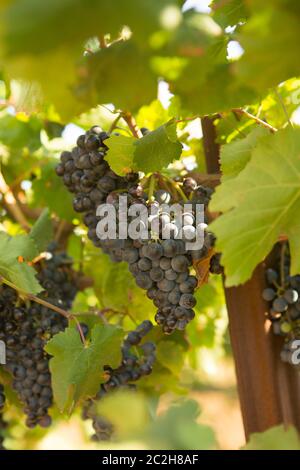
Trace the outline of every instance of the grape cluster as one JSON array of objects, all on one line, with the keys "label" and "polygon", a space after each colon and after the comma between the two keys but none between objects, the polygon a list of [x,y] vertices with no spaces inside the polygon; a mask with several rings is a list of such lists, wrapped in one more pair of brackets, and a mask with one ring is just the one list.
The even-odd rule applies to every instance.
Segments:
[{"label": "grape cluster", "polygon": [[[0,339],[6,343],[6,356],[7,362],[5,367],[13,376],[12,386],[25,406],[24,411],[27,417],[26,424],[29,428],[34,428],[37,424],[43,427],[47,427],[52,423],[48,411],[52,404],[52,397],[51,378],[49,370],[49,357],[44,350],[45,343],[54,335],[64,330],[67,325],[67,319],[52,310],[33,301],[26,303],[19,299],[15,291],[8,286],[0,285]],[[45,291],[39,296],[50,303],[65,309],[69,309],[76,292],[76,288],[73,282],[73,274],[70,264],[70,259],[63,253],[48,252],[49,259],[43,260],[36,264],[38,278]]]},{"label": "grape cluster", "polygon": [[113,172],[104,158],[107,151],[107,147],[104,142],[108,138],[108,134],[104,132],[97,126],[93,126],[85,135],[81,135],[77,140],[77,146],[71,151],[66,151],[62,152],[59,163],[56,168],[56,172],[58,176],[62,177],[64,184],[71,193],[74,193],[73,203],[73,207],[76,212],[84,213],[83,219],[88,229],[88,236],[95,245],[101,247],[103,251],[109,254],[114,261],[120,261],[118,254],[118,244],[111,243],[108,245],[105,241],[99,240],[96,234],[96,227],[99,219],[96,215],[96,209],[100,204],[105,203],[109,194],[121,189],[126,190],[137,180],[138,175],[134,174],[130,174],[125,178],[120,177]]},{"label": "grape cluster", "polygon": [[[74,195],[73,205],[75,210],[83,213],[83,220],[88,229],[88,237],[115,261],[127,261],[138,286],[146,290],[149,297],[157,307],[156,320],[166,334],[172,333],[175,329],[184,330],[187,324],[195,315],[193,308],[196,303],[194,292],[197,286],[197,278],[189,273],[194,260],[199,260],[207,256],[215,241],[214,235],[206,231],[203,248],[195,250],[187,250],[184,242],[192,242],[197,234],[195,213],[197,204],[203,204],[206,209],[212,193],[212,189],[201,186],[191,177],[183,178],[182,189],[191,207],[178,220],[174,214],[164,211],[163,204],[173,203],[173,195],[164,189],[158,189],[149,200],[138,180],[138,175],[131,173],[124,177],[117,176],[110,168],[105,159],[107,148],[105,141],[109,136],[98,127],[94,126],[77,140],[77,146],[70,152],[62,152],[60,164],[56,168],[57,174],[62,177],[65,185]],[[96,227],[100,219],[96,214],[96,209],[99,204],[106,202],[114,205],[118,217],[119,211],[119,197],[121,193],[127,196],[127,211],[133,203],[151,209],[146,226],[140,226],[141,234],[140,239],[99,239],[96,232]],[[214,274],[222,272],[219,255],[212,257],[210,269]],[[168,238],[162,236],[162,231],[169,234]],[[117,217],[117,227],[123,223]],[[182,199],[175,201],[183,205]],[[131,221],[128,215],[127,223]]]},{"label": "grape cluster", "polygon": [[[113,390],[121,388],[135,388],[134,383],[142,377],[151,373],[153,365],[155,361],[155,352],[156,348],[154,343],[149,341],[141,343],[153,327],[151,321],[144,321],[134,330],[129,333],[123,342],[122,351],[122,360],[120,365],[117,370],[105,365],[104,370],[108,377],[106,382],[102,384],[96,397],[96,401],[101,399],[108,393]],[[83,419],[92,419],[93,426],[95,431],[94,440],[101,441],[110,439],[114,430],[112,425],[104,418],[98,415],[95,409],[95,400],[89,400],[83,410]],[[138,348],[140,353],[139,356],[132,351],[133,348]]]},{"label": "grape cluster", "polygon": [[295,350],[293,347],[293,341],[300,338],[300,275],[290,276],[290,258],[287,246],[285,250],[281,250],[273,267],[266,270],[266,279],[267,287],[263,290],[262,295],[263,299],[269,304],[269,309],[267,314],[269,319],[272,323],[272,327],[274,334],[284,337],[285,341],[281,353],[281,359],[285,362],[292,363],[292,357]]},{"label": "grape cluster", "polygon": [[157,242],[148,243],[137,248],[132,248],[124,253],[129,263],[129,270],[134,275],[137,285],[147,291],[147,295],[158,309],[155,318],[156,322],[160,325],[165,333],[170,333],[175,329],[184,330],[188,322],[194,318],[193,306],[197,303],[193,293],[197,285],[197,278],[189,274],[189,269],[192,263],[191,257],[186,253],[184,244],[182,240],[171,239]]},{"label": "grape cluster", "polygon": [[[152,209],[148,218],[146,227],[141,227],[146,230],[146,237],[133,240],[119,240],[118,257],[129,264],[129,269],[135,278],[137,285],[147,291],[147,295],[158,309],[155,318],[158,324],[162,326],[163,332],[167,334],[172,333],[175,329],[184,330],[189,321],[193,319],[195,315],[193,308],[196,304],[196,300],[193,294],[198,284],[196,277],[190,274],[190,269],[194,260],[203,258],[207,255],[215,240],[211,233],[206,232],[203,247],[198,250],[187,250],[185,242],[194,241],[197,231],[195,219],[195,205],[201,203],[207,206],[211,194],[209,189],[198,186],[192,178],[188,178],[189,183],[194,182],[193,187],[197,189],[197,194],[193,194],[189,210],[183,213],[179,218],[174,214],[165,212],[163,204],[171,202],[171,194],[164,190],[159,190],[154,193],[154,200],[147,204]],[[146,201],[140,198],[138,203],[146,205]],[[167,233],[169,238],[162,238],[163,233]],[[118,210],[118,201],[113,204]],[[136,202],[135,198],[127,204]]]},{"label": "grape cluster", "polygon": [[3,411],[5,403],[5,399],[4,388],[2,384],[0,384],[0,451],[5,449],[3,444],[4,438],[3,434],[5,430],[7,425],[3,418]]}]

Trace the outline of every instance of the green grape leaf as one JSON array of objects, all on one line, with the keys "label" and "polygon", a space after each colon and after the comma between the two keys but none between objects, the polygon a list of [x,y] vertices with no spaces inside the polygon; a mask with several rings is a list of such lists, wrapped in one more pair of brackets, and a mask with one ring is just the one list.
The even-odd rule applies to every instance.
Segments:
[{"label": "green grape leaf", "polygon": [[[272,2],[264,2],[264,4],[255,0],[250,3],[253,14],[236,35],[237,39],[242,46],[245,52],[241,58],[236,64],[236,70],[239,78],[245,83],[251,83],[254,89],[259,92],[263,92],[267,89],[280,83],[289,78],[299,75],[300,71],[297,48],[294,47],[299,41],[299,12],[289,6],[287,2],[278,1],[275,6]],[[278,34],[273,33],[278,30]]]},{"label": "green grape leaf", "polygon": [[30,202],[33,207],[48,207],[51,212],[60,218],[71,222],[74,217],[74,212],[72,208],[72,196],[66,189],[61,179],[55,175],[55,167],[59,161],[53,159],[45,163],[38,174],[38,177],[33,180],[32,187],[32,193]]},{"label": "green grape leaf", "polygon": [[192,347],[190,351],[190,359],[196,369],[199,363],[195,359],[197,347],[213,349],[223,347],[224,335],[227,328],[227,313],[225,308],[225,304],[223,284],[222,280],[220,276],[212,276],[208,284],[204,284],[196,290],[195,295],[197,302],[195,309],[196,319],[188,324],[186,331],[189,343]]},{"label": "green grape leaf", "polygon": [[149,105],[145,105],[140,108],[136,117],[137,124],[140,128],[145,127],[149,129],[150,131],[155,129],[162,125],[169,120],[171,116],[168,110],[164,108],[159,100],[153,100]]},{"label": "green grape leaf", "polygon": [[279,128],[285,127],[288,117],[293,120],[293,114],[299,106],[300,100],[300,78],[292,78],[282,83],[277,87],[271,90],[271,92],[262,100],[260,105],[261,115],[266,117],[267,119],[274,127]]},{"label": "green grape leaf", "polygon": [[107,364],[114,368],[118,366],[121,358],[121,343],[123,336],[122,330],[116,326],[110,325],[96,325],[91,332],[91,341],[85,346],[82,344],[79,333],[76,328],[69,327],[65,331],[54,336],[48,343],[45,348],[46,352],[54,357],[50,359],[50,370],[52,377],[52,383],[55,401],[61,411],[70,411],[80,399],[91,397],[95,395],[99,389],[100,382],[103,382],[103,366]]},{"label": "green grape leaf", "polygon": [[117,174],[124,175],[130,170],[137,171],[142,171],[145,173],[156,171],[166,167],[175,160],[179,159],[182,151],[182,146],[177,137],[176,128],[176,123],[172,120],[139,139],[125,136],[111,136],[107,142],[109,149],[106,158],[111,167]]},{"label": "green grape leaf", "polygon": [[[55,0],[43,5],[37,0],[22,0],[17,2],[7,2],[1,8],[0,26],[2,39],[0,53],[9,77],[36,83],[41,100],[35,104],[41,106],[43,99],[54,104],[62,119],[66,120],[94,105],[101,103],[113,102],[122,109],[133,109],[156,97],[157,80],[148,64],[147,44],[149,34],[161,27],[161,16],[170,5],[180,13],[177,0],[132,0],[128,5],[122,0],[104,0],[96,2],[92,0]],[[118,41],[100,51],[98,37],[109,33],[114,41],[118,37],[125,24],[134,34],[134,44],[130,41]],[[93,57],[83,57],[84,46],[93,41]],[[91,66],[88,74],[85,66],[88,62]],[[56,72],[63,69],[63,73]]]},{"label": "green grape leaf", "polygon": [[[145,296],[143,291],[137,286],[131,273],[129,272],[127,263],[115,263],[110,260],[109,256],[100,251],[89,242],[85,249],[85,271],[86,275],[91,277],[94,281],[93,288],[101,307],[111,309],[121,313],[119,315],[130,315],[134,317],[136,321],[142,321],[153,317],[155,310],[152,301]],[[113,284],[114,289],[110,288]]]},{"label": "green grape leaf", "polygon": [[106,158],[112,170],[119,175],[124,175],[133,169],[133,162],[135,147],[134,149],[134,144],[135,138],[121,135],[117,136],[113,135],[105,142],[109,149]]},{"label": "green grape leaf", "polygon": [[250,435],[249,442],[241,449],[246,450],[300,450],[300,442],[298,433],[296,429],[292,426],[288,427],[287,429],[282,425],[273,427],[263,432],[259,433],[254,433]]},{"label": "green grape leaf", "polygon": [[245,0],[229,0],[225,2],[221,0],[215,0],[209,5],[212,9],[213,13],[213,18],[220,24],[224,27],[237,25],[238,23],[243,21],[247,18],[248,14],[245,3]]},{"label": "green grape leaf", "polygon": [[17,286],[19,289],[32,294],[38,293],[42,290],[35,276],[36,272],[33,267],[26,263],[37,256],[39,252],[34,241],[30,236],[22,235],[11,237],[4,232],[0,232],[0,275]]},{"label": "green grape leaf", "polygon": [[177,137],[176,128],[176,124],[173,120],[147,134],[142,138],[135,141],[136,149],[134,155],[134,161],[133,161],[135,168],[146,173],[156,171],[166,167],[175,160],[179,159],[182,151],[182,146]]},{"label": "green grape leaf", "polygon": [[163,414],[158,417],[145,431],[145,436],[150,448],[161,449],[189,449],[187,450],[197,449],[205,450],[214,448],[216,444],[214,433],[210,427],[196,421],[200,413],[199,405],[193,400],[182,400],[174,404]]},{"label": "green grape leaf", "polygon": [[172,92],[179,95],[181,99],[182,105],[198,115],[210,114],[250,104],[258,97],[250,84],[251,80],[245,83],[240,83],[235,76],[234,64],[228,63],[217,63],[211,64],[204,58],[192,58],[189,62],[180,75],[177,80],[172,81],[171,86]]},{"label": "green grape leaf", "polygon": [[251,157],[251,153],[257,143],[258,139],[263,136],[268,135],[269,131],[262,127],[255,127],[245,138],[239,139],[226,144],[221,147],[221,155],[222,181],[226,181],[228,179],[236,177],[240,172],[247,164]]},{"label": "green grape leaf", "polygon": [[47,246],[53,238],[53,228],[51,220],[49,211],[48,209],[44,209],[32,228],[29,235],[34,241],[37,248],[40,253],[47,248]]},{"label": "green grape leaf", "polygon": [[0,141],[9,147],[14,151],[19,150],[26,149],[30,152],[33,152],[41,146],[40,134],[42,127],[42,121],[37,116],[33,115],[29,117],[22,113],[16,114],[18,115],[5,114],[0,117]]},{"label": "green grape leaf", "polygon": [[111,33],[113,37],[119,33],[124,25],[128,25],[138,39],[144,43],[146,37],[154,30],[160,26],[161,14],[168,5],[176,6],[178,2],[170,0],[132,0],[127,4],[122,0],[103,0],[99,1],[89,0],[54,0],[45,5],[37,0],[21,0],[6,2],[2,9],[2,18],[3,24],[1,28],[7,55],[34,54],[39,58],[43,53],[63,45],[67,54],[69,50],[95,36]]},{"label": "green grape leaf", "polygon": [[252,156],[249,162],[236,178],[225,181],[218,187],[212,199],[210,210],[225,212],[211,224],[211,228],[218,238],[216,248],[222,252],[222,263],[225,267],[226,279],[226,285],[231,286],[242,283],[249,279],[256,265],[263,260],[270,251],[280,235],[286,235],[289,239],[291,254],[291,274],[294,275],[300,272],[300,224],[298,215],[300,203],[300,130],[289,127],[260,139],[252,152]]},{"label": "green grape leaf", "polygon": [[102,49],[93,55],[87,58],[87,82],[85,85],[89,91],[92,86],[93,100],[95,101],[91,104],[102,103],[114,103],[117,108],[135,110],[144,104],[152,101],[156,97],[157,91],[157,80],[149,66],[149,57],[136,46],[131,40],[124,42],[118,42],[108,48]]},{"label": "green grape leaf", "polygon": [[168,369],[177,377],[181,373],[184,362],[184,351],[183,347],[179,344],[172,341],[160,341],[157,347],[157,359],[164,367]]},{"label": "green grape leaf", "polygon": [[146,428],[150,421],[150,416],[148,406],[144,396],[140,392],[121,389],[106,395],[97,403],[96,408],[99,415],[107,419],[113,425],[117,438],[123,440],[133,438],[140,434],[141,430]]}]

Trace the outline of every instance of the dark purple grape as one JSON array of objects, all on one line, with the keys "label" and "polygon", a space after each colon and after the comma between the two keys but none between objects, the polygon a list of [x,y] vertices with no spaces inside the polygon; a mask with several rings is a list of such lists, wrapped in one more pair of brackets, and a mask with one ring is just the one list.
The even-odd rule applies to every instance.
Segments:
[{"label": "dark purple grape", "polygon": [[182,255],[176,255],[171,261],[171,265],[173,270],[179,273],[187,271],[190,263],[186,256]]},{"label": "dark purple grape", "polygon": [[273,301],[272,306],[274,310],[281,313],[286,311],[288,307],[288,304],[286,300],[282,297],[278,297]]},{"label": "dark purple grape", "polygon": [[161,245],[157,243],[151,243],[147,245],[146,245],[142,248],[142,252],[144,256],[152,260],[160,259],[163,253],[163,249]]},{"label": "dark purple grape", "polygon": [[[141,258],[138,262],[138,266],[141,271],[150,271],[151,267],[152,269],[152,264],[150,260],[147,258]],[[151,275],[151,271],[150,274],[151,279],[155,280]]]},{"label": "dark purple grape", "polygon": [[271,269],[267,269],[266,273],[266,277],[267,281],[269,284],[274,284],[272,283],[277,282],[279,277],[277,272],[273,269],[269,268]]},{"label": "dark purple grape", "polygon": [[162,243],[163,252],[163,256],[170,258],[174,257],[177,253],[177,242],[174,240],[164,240]]},{"label": "dark purple grape", "polygon": [[148,274],[141,272],[136,277],[136,282],[138,286],[144,289],[149,289],[153,286],[153,282],[149,276]]},{"label": "dark purple grape", "polygon": [[161,268],[157,267],[155,267],[151,269],[149,274],[150,274],[151,279],[156,282],[162,281],[164,277],[164,272]]},{"label": "dark purple grape", "polygon": [[273,301],[276,296],[276,291],[274,289],[270,288],[267,288],[263,290],[262,296],[265,301]]},{"label": "dark purple grape", "polygon": [[284,292],[283,296],[285,300],[286,300],[288,304],[293,304],[297,302],[299,296],[297,291],[293,289],[288,289]]},{"label": "dark purple grape", "polygon": [[195,297],[191,294],[183,294],[180,299],[180,303],[179,301],[180,306],[185,307],[183,308],[191,309],[196,305],[196,301]]}]

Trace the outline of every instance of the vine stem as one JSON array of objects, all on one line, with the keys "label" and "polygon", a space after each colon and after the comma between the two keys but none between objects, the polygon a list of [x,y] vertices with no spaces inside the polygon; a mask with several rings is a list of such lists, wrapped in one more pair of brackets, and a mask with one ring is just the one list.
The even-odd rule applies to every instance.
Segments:
[{"label": "vine stem", "polygon": [[156,176],[160,187],[164,188],[166,191],[171,193],[173,197],[175,197],[176,199],[177,194],[177,190],[172,186],[169,187],[168,183],[163,178],[163,177],[160,173],[156,173]]},{"label": "vine stem", "polygon": [[198,118],[200,118],[200,116],[199,115],[195,115],[195,116],[184,118],[176,120],[175,121],[176,125],[178,123],[189,121],[192,121]]},{"label": "vine stem", "polygon": [[109,129],[109,134],[115,129],[119,121],[122,117],[122,113],[120,113],[113,121]]},{"label": "vine stem", "polygon": [[281,95],[275,87],[274,91],[274,95],[275,94],[282,108],[284,114],[286,118],[288,124],[293,128],[293,125],[288,114],[287,110]]},{"label": "vine stem", "polygon": [[142,132],[141,131],[137,125],[135,120],[131,113],[127,111],[123,111],[121,114],[121,116],[126,122],[128,126],[131,131],[133,136],[137,138],[142,138],[143,136]]},{"label": "vine stem", "polygon": [[167,176],[163,175],[163,179],[164,177],[176,190],[179,194],[183,200],[184,202],[188,202],[188,198],[187,197],[181,188],[180,185]]},{"label": "vine stem", "polygon": [[257,124],[261,125],[269,130],[273,133],[277,132],[278,129],[269,124],[256,116],[241,108],[233,108],[232,111],[233,112],[237,114],[245,115],[246,116],[250,119],[253,119]]},{"label": "vine stem", "polygon": [[28,232],[30,230],[30,226],[20,207],[19,206],[17,201],[12,191],[6,182],[2,173],[0,171],[0,192],[3,196],[3,200],[6,208],[10,212],[13,217],[21,226],[24,230]]},{"label": "vine stem", "polygon": [[82,342],[84,346],[86,346],[86,342],[80,323],[76,317],[72,314],[42,299],[19,288],[15,284],[0,276],[0,282],[10,287],[18,292],[18,294],[27,299],[37,303],[50,309],[70,320],[74,320],[80,336]]},{"label": "vine stem", "polygon": [[152,200],[155,187],[156,178],[155,174],[152,174],[150,177],[148,193],[148,199],[151,203],[151,199]]}]

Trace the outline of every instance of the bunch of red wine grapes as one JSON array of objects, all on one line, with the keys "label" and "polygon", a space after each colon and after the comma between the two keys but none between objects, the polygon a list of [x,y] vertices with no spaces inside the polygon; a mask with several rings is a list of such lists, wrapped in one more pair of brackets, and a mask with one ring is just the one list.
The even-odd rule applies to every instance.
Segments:
[{"label": "bunch of red wine grapes", "polygon": [[[207,207],[212,190],[197,184],[193,178],[185,178],[182,183],[182,190],[192,207],[184,213],[179,225],[174,216],[164,211],[161,205],[176,202],[183,204],[184,200],[174,201],[172,194],[164,189],[158,189],[149,199],[138,179],[138,174],[130,173],[124,177],[117,176],[110,168],[105,158],[109,143],[109,136],[98,127],[94,126],[77,140],[77,145],[71,152],[65,151],[61,154],[61,160],[56,169],[56,173],[60,176],[70,192],[74,193],[73,206],[75,211],[84,213],[83,219],[88,228],[88,236],[96,246],[100,247],[115,261],[127,261],[130,272],[134,275],[137,285],[147,291],[147,295],[157,307],[156,320],[166,334],[171,334],[175,329],[184,330],[189,321],[193,319],[195,314],[193,309],[196,303],[194,292],[197,286],[197,278],[189,273],[194,260],[200,260],[205,257],[214,243],[214,236],[206,230],[202,249],[196,250],[187,250],[185,242],[194,240],[200,227],[196,225],[195,218],[196,204],[202,204]],[[96,216],[96,208],[102,203],[110,203],[119,209],[119,194],[127,195],[127,205],[140,204],[156,210],[156,215],[149,215],[148,226],[144,227],[149,236],[142,236],[136,240],[129,238],[100,240],[95,229],[101,217]],[[215,273],[221,272],[219,257],[215,255],[211,260],[211,271]],[[157,232],[153,234],[153,217],[157,219]],[[162,229],[170,234],[168,239],[161,239]]]},{"label": "bunch of red wine grapes", "polygon": [[[95,431],[93,438],[96,441],[108,440],[112,437],[114,430],[111,423],[97,413],[97,400],[102,398],[111,391],[117,389],[135,389],[135,382],[152,372],[152,368],[156,358],[155,354],[156,350],[155,343],[148,341],[143,341],[146,336],[151,330],[153,326],[151,322],[147,320],[136,327],[134,331],[129,332],[123,343],[122,350],[122,358],[120,366],[115,370],[108,366],[104,368],[107,376],[107,381],[101,385],[97,395],[94,400],[89,400],[83,410],[83,418],[92,420],[93,427]],[[139,357],[132,350],[133,348],[139,348]]]},{"label": "bunch of red wine grapes", "polygon": [[[293,365],[299,365],[292,361],[295,351],[294,340],[300,340],[300,275],[290,276],[290,258],[288,245],[284,244],[277,248],[277,255],[273,267],[266,270],[266,279],[267,287],[263,290],[262,295],[263,299],[269,303],[268,317],[272,323],[272,327],[274,334],[284,337],[284,344],[281,353],[281,357],[282,361],[289,363]],[[300,354],[298,354],[298,361],[300,358]]]},{"label": "bunch of red wine grapes", "polygon": [[[41,305],[33,301],[26,303],[18,297],[16,291],[3,284],[0,288],[0,339],[6,343],[6,363],[5,368],[13,377],[12,386],[24,406],[27,427],[32,428],[36,426],[47,427],[51,424],[49,409],[53,403],[51,380],[49,368],[49,355],[43,350],[47,341],[67,327],[67,319],[46,306]],[[106,383],[102,384],[95,400],[99,400],[107,392],[118,387],[134,387],[133,383],[143,376],[151,373],[153,364],[155,360],[155,346],[151,341],[140,344],[153,326],[151,322],[145,321],[134,330],[130,332],[124,341],[122,349],[122,362],[116,370],[106,366],[105,370],[107,377]],[[51,245],[44,259],[36,263],[37,276],[44,290],[40,297],[50,303],[65,310],[70,309],[77,291],[76,284],[76,274],[72,268],[72,260],[63,252],[57,252],[55,244]],[[113,431],[112,426],[99,416],[94,408],[94,401],[90,400],[85,406],[84,419],[92,419],[95,430],[95,438],[99,440],[108,439]],[[4,386],[0,384],[0,450],[4,449],[3,442],[3,432],[7,426],[2,415],[5,403]],[[138,358],[130,349],[139,346],[141,353]],[[85,337],[89,330],[86,324],[80,323]]]},{"label": "bunch of red wine grapes", "polygon": [[[52,310],[33,301],[27,302],[22,301],[11,287],[1,284],[0,289],[0,339],[6,343],[6,363],[5,368],[13,377],[12,387],[16,391],[19,398],[24,405],[24,412],[27,417],[26,424],[30,429],[37,425],[48,427],[51,423],[51,419],[48,413],[53,401],[49,365],[49,357],[44,350],[45,343],[54,335],[64,330],[67,325],[67,319]],[[37,277],[44,290],[40,297],[50,303],[63,309],[69,309],[77,291],[74,281],[70,258],[64,253],[55,252],[51,246],[47,257],[36,263]],[[0,408],[2,402],[0,393]]]}]

